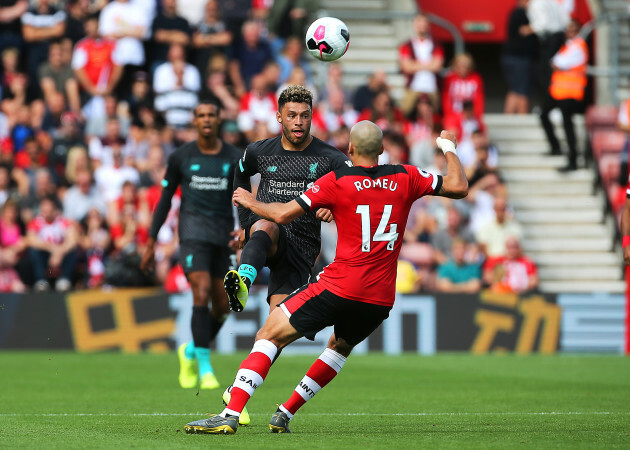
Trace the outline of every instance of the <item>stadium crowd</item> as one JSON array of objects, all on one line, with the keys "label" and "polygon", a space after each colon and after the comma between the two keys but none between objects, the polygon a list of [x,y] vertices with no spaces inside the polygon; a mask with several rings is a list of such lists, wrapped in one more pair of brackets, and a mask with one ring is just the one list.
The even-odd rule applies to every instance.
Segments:
[{"label": "stadium crowd", "polygon": [[[197,137],[190,118],[200,96],[214,96],[223,104],[221,139],[243,149],[250,142],[277,135],[280,131],[275,115],[278,93],[289,84],[303,84],[315,94],[312,134],[346,152],[352,125],[363,119],[374,121],[384,132],[382,163],[411,163],[437,174],[445,170],[445,157],[434,145],[441,129],[453,130],[459,138],[458,152],[470,182],[470,195],[459,203],[442,197],[422,197],[413,208],[400,259],[397,287],[400,293],[424,291],[475,292],[488,285],[502,292],[519,292],[536,288],[536,266],[520,251],[521,228],[511,215],[506,187],[497,168],[499,151],[489,140],[483,123],[484,85],[469,54],[456,55],[447,70],[443,48],[431,39],[427,18],[419,14],[414,21],[415,34],[399,48],[400,69],[408,80],[406,95],[398,102],[393,98],[386,73],[377,69],[357,90],[348,89],[340,64],[328,63],[325,89],[318,86],[304,54],[303,35],[315,2],[272,0],[188,0],[59,0],[1,0],[0,5],[0,292],[12,292],[80,289],[105,285],[132,286],[163,284],[168,291],[186,290],[187,284],[177,260],[177,200],[158,236],[156,274],[149,276],[139,270],[140,255],[147,240],[152,213],[159,198],[168,156],[180,145]],[[336,239],[334,226],[324,225],[319,268],[332,261]]]}]

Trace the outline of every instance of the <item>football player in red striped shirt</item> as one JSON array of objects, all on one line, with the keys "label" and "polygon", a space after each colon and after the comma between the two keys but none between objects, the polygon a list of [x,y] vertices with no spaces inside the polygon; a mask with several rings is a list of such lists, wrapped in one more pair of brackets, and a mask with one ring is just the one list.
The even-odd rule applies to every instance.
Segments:
[{"label": "football player in red striped shirt", "polygon": [[333,212],[338,230],[336,259],[317,276],[317,281],[306,285],[287,297],[270,315],[258,334],[251,353],[242,363],[236,375],[228,405],[221,414],[187,424],[184,430],[189,433],[234,434],[238,427],[238,417],[256,388],[262,384],[279,350],[303,336],[312,340],[317,332],[328,326],[335,326],[327,347],[311,367],[286,402],[279,406],[269,425],[272,432],[290,432],[288,423],[299,408],[337,375],[353,348],[371,334],[388,316],[394,302],[397,261],[410,208],[413,202],[424,195],[435,195],[456,198],[466,197],[468,190],[468,183],[456,152],[455,136],[444,130],[436,142],[446,155],[448,173],[443,176],[429,173],[411,165],[378,165],[378,157],[383,150],[381,129],[370,121],[361,121],[351,129],[349,155],[354,165],[330,172],[317,180],[312,187],[297,198],[287,203],[263,203],[256,200],[249,191],[238,188],[233,195],[233,201],[265,219],[285,224],[310,211],[325,207]]}]

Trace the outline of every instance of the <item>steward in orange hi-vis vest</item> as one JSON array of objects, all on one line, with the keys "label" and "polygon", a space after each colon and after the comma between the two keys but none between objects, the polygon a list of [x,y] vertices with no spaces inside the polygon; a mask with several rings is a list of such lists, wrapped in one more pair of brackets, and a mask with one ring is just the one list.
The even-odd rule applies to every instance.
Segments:
[{"label": "steward in orange hi-vis vest", "polygon": [[549,155],[562,155],[561,145],[555,133],[554,127],[549,117],[550,111],[556,108],[560,109],[568,150],[568,165],[559,169],[562,172],[577,170],[577,141],[572,116],[581,112],[583,107],[584,92],[587,84],[586,67],[588,60],[588,48],[584,40],[578,36],[580,24],[572,19],[565,29],[566,42],[550,61],[552,75],[547,95],[541,108],[540,117],[550,148]]},{"label": "steward in orange hi-vis vest", "polygon": [[588,56],[588,48],[586,43],[581,37],[576,36],[565,43],[552,60],[553,71],[549,91],[552,98],[556,100],[574,99],[579,101],[583,100],[585,88],[587,84],[586,71]]}]

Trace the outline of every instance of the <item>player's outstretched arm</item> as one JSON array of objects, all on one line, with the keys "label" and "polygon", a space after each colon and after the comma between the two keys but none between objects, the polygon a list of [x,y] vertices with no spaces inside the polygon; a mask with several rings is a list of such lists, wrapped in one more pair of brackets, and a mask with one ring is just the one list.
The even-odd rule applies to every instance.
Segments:
[{"label": "player's outstretched arm", "polygon": [[443,130],[440,135],[436,140],[437,145],[445,154],[447,165],[447,173],[443,177],[443,182],[439,191],[436,195],[457,199],[466,197],[468,193],[468,182],[463,168],[456,152],[456,139],[453,133]]},{"label": "player's outstretched arm", "polygon": [[255,199],[251,192],[241,188],[237,188],[233,194],[233,203],[237,206],[241,206],[248,209],[260,217],[274,222],[280,224],[286,224],[301,216],[306,212],[295,199],[287,203],[264,203]]},{"label": "player's outstretched arm", "polygon": [[622,211],[621,218],[621,228],[623,251],[623,257],[625,265],[630,265],[630,198],[627,198]]}]

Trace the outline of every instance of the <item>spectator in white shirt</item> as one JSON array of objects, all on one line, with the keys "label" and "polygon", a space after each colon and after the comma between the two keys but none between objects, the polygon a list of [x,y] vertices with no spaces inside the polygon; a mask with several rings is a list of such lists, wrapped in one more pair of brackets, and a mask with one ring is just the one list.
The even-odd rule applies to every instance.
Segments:
[{"label": "spectator in white shirt", "polygon": [[145,55],[142,41],[146,39],[149,28],[148,18],[144,13],[142,8],[137,5],[126,0],[115,0],[105,6],[101,12],[99,20],[99,32],[102,36],[118,40],[118,47],[120,62],[124,65],[132,65],[139,66],[144,64],[145,60]]},{"label": "spectator in white shirt", "polygon": [[121,144],[117,142],[112,144],[112,149],[113,165],[104,165],[98,168],[95,173],[95,180],[97,188],[104,201],[108,203],[113,201],[121,195],[123,184],[127,181],[131,181],[136,187],[139,183],[139,173],[135,168],[124,165],[124,161]]},{"label": "spectator in white shirt", "polygon": [[153,78],[153,89],[155,93],[159,95],[179,87],[176,73],[174,65],[183,61],[183,75],[181,87],[189,91],[198,92],[201,88],[201,78],[198,69],[192,64],[186,63],[185,50],[183,46],[178,44],[172,44],[169,50],[168,57],[168,61],[158,66],[155,70]]},{"label": "spectator in white shirt", "polygon": [[88,212],[93,209],[98,210],[103,216],[107,211],[106,205],[101,197],[97,189],[93,184],[92,176],[89,170],[85,169],[81,169],[76,173],[75,183],[65,194],[63,200],[63,214],[70,219],[78,222],[85,218]]}]

